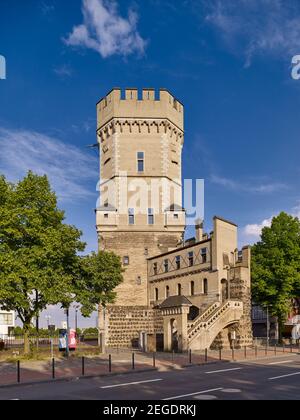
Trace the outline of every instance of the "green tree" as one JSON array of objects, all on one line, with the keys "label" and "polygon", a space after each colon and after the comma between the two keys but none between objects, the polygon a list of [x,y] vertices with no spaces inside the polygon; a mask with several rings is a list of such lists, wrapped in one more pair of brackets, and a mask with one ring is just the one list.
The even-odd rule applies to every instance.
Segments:
[{"label": "green tree", "polygon": [[123,280],[122,271],[123,273],[121,258],[112,252],[101,251],[98,253],[93,253],[87,256],[81,258],[82,275],[76,286],[76,300],[82,305],[81,310],[82,314],[87,317],[98,308],[98,331],[103,328],[100,321],[102,308],[115,301],[116,295],[115,289]]},{"label": "green tree", "polygon": [[288,315],[292,308],[292,300],[300,296],[300,220],[283,212],[273,218],[271,227],[266,227],[262,230],[261,239],[252,249],[252,293],[254,301],[259,304],[264,308],[268,308],[271,315],[277,317],[279,329],[279,337],[281,341],[283,327]]},{"label": "green tree", "polygon": [[29,333],[32,319],[48,306],[61,303],[67,306],[72,302],[74,281],[80,274],[80,259],[76,253],[84,251],[85,245],[80,239],[82,233],[73,226],[64,223],[64,212],[58,209],[56,195],[51,189],[46,176],[37,176],[30,171],[25,178],[16,184],[8,183],[4,177],[0,177],[0,307],[5,310],[15,310],[23,324],[24,336],[24,353],[30,352]]}]

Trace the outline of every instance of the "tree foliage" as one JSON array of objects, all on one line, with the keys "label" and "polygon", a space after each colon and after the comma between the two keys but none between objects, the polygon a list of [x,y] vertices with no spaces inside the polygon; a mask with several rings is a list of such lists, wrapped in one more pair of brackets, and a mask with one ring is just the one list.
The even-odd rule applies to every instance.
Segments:
[{"label": "tree foliage", "polygon": [[266,227],[262,230],[261,239],[252,249],[252,292],[254,301],[263,307],[268,308],[271,315],[278,318],[280,333],[289,313],[292,308],[292,300],[300,296],[300,220],[283,212],[273,218],[271,227]]},{"label": "tree foliage", "polygon": [[94,253],[81,258],[81,264],[82,274],[76,285],[76,300],[82,304],[81,311],[84,316],[89,316],[95,309],[96,311],[98,305],[106,306],[108,304],[114,302],[116,295],[115,289],[123,280],[122,271],[122,266],[120,257],[111,252],[99,251],[99,253]]},{"label": "tree foliage", "polygon": [[[81,232],[73,226],[64,223],[64,212],[58,209],[56,195],[51,189],[46,176],[37,176],[30,171],[25,178],[16,184],[8,183],[4,177],[0,177],[0,307],[5,310],[15,310],[23,323],[25,332],[29,330],[32,318],[36,316],[49,305],[60,303],[67,305],[73,301],[73,287],[74,281],[80,274],[80,260],[77,253],[84,250],[85,244],[80,240]],[[27,341],[25,351],[29,350]]]}]

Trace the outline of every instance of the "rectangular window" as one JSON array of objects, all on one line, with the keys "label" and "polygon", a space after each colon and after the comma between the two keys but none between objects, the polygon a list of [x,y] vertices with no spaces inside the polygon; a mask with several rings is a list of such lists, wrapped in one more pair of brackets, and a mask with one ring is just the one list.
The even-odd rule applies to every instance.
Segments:
[{"label": "rectangular window", "polygon": [[13,315],[11,314],[1,313],[0,316],[0,325],[12,325],[13,323]]},{"label": "rectangular window", "polygon": [[158,271],[157,267],[158,269],[157,263],[154,263],[153,265],[153,269],[154,275],[157,275]]},{"label": "rectangular window", "polygon": [[154,214],[153,209],[149,208],[148,211],[148,225],[154,225]]},{"label": "rectangular window", "polygon": [[207,261],[207,248],[203,248],[202,250],[201,248],[202,263],[206,263]]},{"label": "rectangular window", "polygon": [[194,265],[194,252],[192,251],[188,253],[189,267],[190,265],[190,267]]},{"label": "rectangular window", "polygon": [[176,256],[176,269],[180,269],[181,263],[181,257],[180,256]]},{"label": "rectangular window", "polygon": [[104,214],[104,218],[107,219],[109,218],[109,215],[108,214]]},{"label": "rectangular window", "polygon": [[144,152],[138,152],[137,155],[137,162],[138,172],[140,173],[144,172]]},{"label": "rectangular window", "polygon": [[166,274],[169,270],[169,260],[167,259],[165,260],[164,261],[164,266],[165,272]]},{"label": "rectangular window", "polygon": [[134,209],[129,209],[128,212],[129,221],[129,225],[134,225],[135,223],[135,218]]},{"label": "rectangular window", "polygon": [[124,266],[128,266],[129,264],[129,256],[124,256],[123,259],[123,264]]},{"label": "rectangular window", "polygon": [[174,219],[177,219],[178,221],[179,215],[176,213],[173,215]]}]

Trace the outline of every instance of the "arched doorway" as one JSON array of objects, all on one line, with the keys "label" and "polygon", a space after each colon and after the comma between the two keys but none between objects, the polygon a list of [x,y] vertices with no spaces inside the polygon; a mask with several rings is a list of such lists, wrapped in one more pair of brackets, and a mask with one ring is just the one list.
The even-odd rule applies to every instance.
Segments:
[{"label": "arched doorway", "polygon": [[229,290],[228,281],[226,279],[222,279],[221,282],[221,290],[222,300],[223,302],[229,299]]}]

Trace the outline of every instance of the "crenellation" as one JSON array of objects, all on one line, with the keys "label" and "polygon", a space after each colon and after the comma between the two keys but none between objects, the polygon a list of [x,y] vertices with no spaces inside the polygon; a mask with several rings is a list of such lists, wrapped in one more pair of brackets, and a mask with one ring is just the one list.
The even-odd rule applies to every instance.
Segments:
[{"label": "crenellation", "polygon": [[98,129],[114,118],[122,117],[131,118],[129,117],[136,118],[159,119],[164,118],[170,121],[178,127],[182,132],[184,128],[183,123],[183,105],[172,95],[165,89],[160,89],[159,92],[158,99],[156,99],[156,94],[155,89],[150,88],[142,89],[142,100],[139,99],[139,91],[135,88],[126,88],[124,92],[120,88],[116,88],[111,91],[97,104],[98,120]]}]

